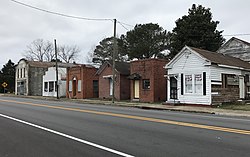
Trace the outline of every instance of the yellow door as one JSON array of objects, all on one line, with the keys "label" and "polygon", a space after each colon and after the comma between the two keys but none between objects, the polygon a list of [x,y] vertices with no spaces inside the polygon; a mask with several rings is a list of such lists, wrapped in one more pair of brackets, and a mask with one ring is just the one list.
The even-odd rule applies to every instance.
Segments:
[{"label": "yellow door", "polygon": [[134,83],[134,98],[139,99],[139,80],[135,80]]}]

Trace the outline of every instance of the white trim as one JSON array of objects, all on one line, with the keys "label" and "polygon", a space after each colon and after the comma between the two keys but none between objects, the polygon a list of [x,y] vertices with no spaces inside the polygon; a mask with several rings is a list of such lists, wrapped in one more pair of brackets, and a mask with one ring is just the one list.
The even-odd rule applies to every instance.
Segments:
[{"label": "white trim", "polygon": [[107,75],[102,77],[105,79],[112,79],[113,77],[113,75]]},{"label": "white trim", "polygon": [[211,85],[222,85],[222,82],[211,82]]},{"label": "white trim", "polygon": [[220,64],[217,65],[220,67],[221,67],[233,69],[243,70],[250,71],[250,69],[246,69],[241,67],[232,66]]}]

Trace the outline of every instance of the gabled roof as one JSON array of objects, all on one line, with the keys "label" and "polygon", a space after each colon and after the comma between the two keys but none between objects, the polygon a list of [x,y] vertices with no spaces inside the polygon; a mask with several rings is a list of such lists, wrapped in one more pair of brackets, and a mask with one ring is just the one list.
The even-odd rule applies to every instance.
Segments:
[{"label": "gabled roof", "polygon": [[215,52],[213,52],[209,51],[196,48],[191,47],[189,47],[193,50],[198,53],[202,56],[207,59],[212,63],[217,64],[227,65],[230,66],[239,67],[247,69],[250,69],[250,65],[249,63],[237,58],[229,56],[230,55],[225,55]]},{"label": "gabled roof", "polygon": [[168,65],[172,64],[178,57],[179,56],[183,53],[184,53],[186,49],[197,54],[202,58],[207,61],[211,62],[211,64],[223,65],[235,67],[247,69],[250,69],[250,63],[244,61],[240,59],[226,55],[220,53],[214,52],[209,51],[197,48],[185,46],[170,62]]},{"label": "gabled roof", "polygon": [[[52,67],[56,66],[56,62],[47,62],[35,61],[31,61],[24,59],[20,59],[18,63],[19,65],[19,62],[23,60],[23,61],[27,62],[25,63],[32,67],[40,67],[45,68]],[[58,62],[58,67],[64,68],[76,66],[78,64],[70,63],[66,63]]]},{"label": "gabled roof", "polygon": [[229,44],[234,40],[238,41],[245,44],[246,45],[250,46],[250,43],[246,41],[239,39],[235,37],[233,37],[231,38],[218,49],[217,52],[220,52],[220,50],[227,46]]},{"label": "gabled roof", "polygon": [[[121,74],[124,75],[129,75],[130,73],[130,64],[127,62],[122,62],[116,61],[115,64],[115,70]],[[97,72],[98,75],[105,69],[107,65],[109,65],[113,67],[113,62],[111,61],[105,61],[102,66],[101,66]]]}]

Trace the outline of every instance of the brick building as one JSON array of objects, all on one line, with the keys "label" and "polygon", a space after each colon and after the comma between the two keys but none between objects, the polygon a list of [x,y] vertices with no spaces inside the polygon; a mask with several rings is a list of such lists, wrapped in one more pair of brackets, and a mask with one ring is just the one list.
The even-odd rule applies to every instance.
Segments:
[{"label": "brick building", "polygon": [[[129,63],[123,62],[116,62],[115,65],[115,92],[114,96],[116,100],[126,100],[130,99],[130,81],[127,77],[129,76],[130,72],[130,67]],[[99,98],[105,99],[109,99],[112,98],[113,82],[112,74],[112,70],[113,66],[112,65],[112,61],[106,61],[99,69],[96,74],[99,76]]]},{"label": "brick building", "polygon": [[130,65],[130,74],[129,78],[132,80],[130,82],[131,96],[130,96],[132,101],[149,102],[156,102],[165,101],[166,99],[166,78],[164,78],[165,72],[166,72],[164,68],[163,67],[167,64],[167,60],[155,59],[146,59],[144,60],[140,60],[131,62]]},{"label": "brick building", "polygon": [[98,98],[98,76],[95,75],[98,69],[93,66],[89,65],[76,65],[76,66],[69,68],[67,68],[67,72],[66,93],[66,97],[69,98],[85,99],[86,98]]}]

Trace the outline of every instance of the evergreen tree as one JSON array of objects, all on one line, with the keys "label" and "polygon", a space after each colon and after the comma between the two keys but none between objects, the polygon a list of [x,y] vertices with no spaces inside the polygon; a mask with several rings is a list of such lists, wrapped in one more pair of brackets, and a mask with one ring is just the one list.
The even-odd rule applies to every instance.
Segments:
[{"label": "evergreen tree", "polygon": [[15,90],[15,65],[10,59],[3,67],[0,72],[0,78],[1,92],[3,92],[3,90],[2,83],[5,82],[9,85],[6,88],[7,91],[10,92],[14,92]]},{"label": "evergreen tree", "polygon": [[223,44],[225,40],[222,35],[222,31],[220,31],[216,30],[217,26],[219,23],[219,21],[213,21],[212,18],[212,13],[210,12],[210,8],[205,8],[201,5],[195,6],[197,5],[193,4],[191,9],[189,9],[188,14],[183,16],[176,21],[176,26],[173,30],[171,34],[171,50],[170,57],[174,57],[185,45],[203,49],[212,51],[216,51]]},{"label": "evergreen tree", "polygon": [[166,30],[165,30],[157,24],[149,23],[147,24],[139,24],[135,26],[133,30],[127,32],[126,35],[121,35],[121,39],[123,43],[123,49],[124,53],[127,53],[130,60],[135,59],[133,58],[142,59],[154,57],[155,58],[163,57],[161,53],[162,51],[167,49],[169,44],[169,36]]},{"label": "evergreen tree", "polygon": [[[93,54],[93,58],[92,62],[101,64],[105,62],[107,60],[112,60],[113,56],[112,57],[114,50],[114,37],[109,37],[107,38],[106,38],[101,41],[100,41],[99,45],[96,46]],[[116,60],[121,61],[126,61],[126,54],[123,53],[121,45],[121,40],[119,39],[117,39],[117,51]]]}]

